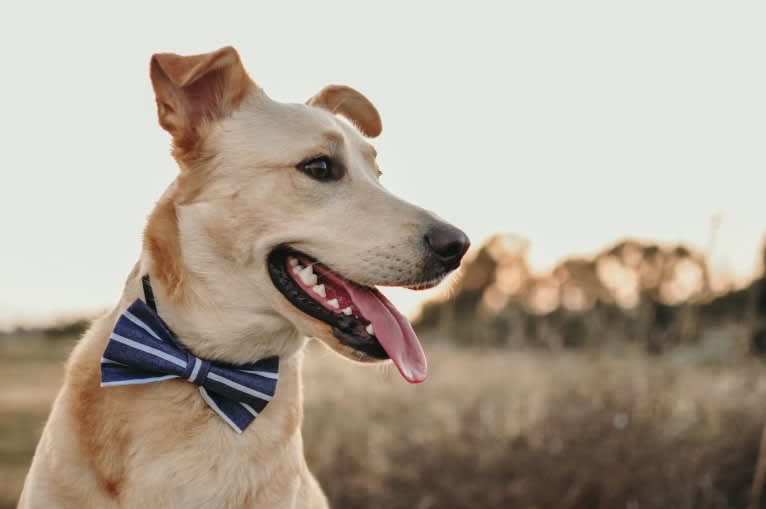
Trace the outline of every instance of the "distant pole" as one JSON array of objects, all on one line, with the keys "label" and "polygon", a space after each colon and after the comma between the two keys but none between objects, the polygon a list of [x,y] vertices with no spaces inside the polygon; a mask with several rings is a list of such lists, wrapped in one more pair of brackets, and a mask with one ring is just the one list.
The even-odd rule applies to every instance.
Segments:
[{"label": "distant pole", "polygon": [[717,245],[718,235],[723,218],[721,211],[716,213],[712,214],[710,218],[709,231],[707,244],[705,252],[709,265],[711,262]]}]

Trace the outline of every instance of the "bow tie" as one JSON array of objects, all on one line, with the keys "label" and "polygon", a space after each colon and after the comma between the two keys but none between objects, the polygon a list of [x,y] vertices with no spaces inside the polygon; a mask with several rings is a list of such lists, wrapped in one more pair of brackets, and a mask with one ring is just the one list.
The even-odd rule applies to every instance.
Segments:
[{"label": "bow tie", "polygon": [[251,364],[235,366],[219,362],[211,362],[196,357],[179,344],[174,334],[157,314],[151,289],[145,276],[144,289],[148,304],[138,299],[121,314],[111,334],[101,361],[101,387],[152,383],[177,378],[186,380],[198,386],[201,395],[208,405],[240,434],[267,405],[274,395],[278,378],[279,357],[270,357]]}]

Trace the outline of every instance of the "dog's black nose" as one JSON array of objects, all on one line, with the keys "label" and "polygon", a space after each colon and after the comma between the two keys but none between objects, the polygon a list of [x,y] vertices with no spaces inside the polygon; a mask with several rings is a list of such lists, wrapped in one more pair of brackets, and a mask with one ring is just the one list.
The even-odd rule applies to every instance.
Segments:
[{"label": "dog's black nose", "polygon": [[425,240],[433,252],[443,263],[448,271],[458,267],[463,256],[470,246],[470,242],[466,234],[462,231],[446,223],[440,223],[431,227],[425,235]]}]

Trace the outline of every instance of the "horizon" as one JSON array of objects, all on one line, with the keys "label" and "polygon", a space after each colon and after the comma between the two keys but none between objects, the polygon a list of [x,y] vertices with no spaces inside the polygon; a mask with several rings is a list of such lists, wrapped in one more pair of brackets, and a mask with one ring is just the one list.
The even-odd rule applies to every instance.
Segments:
[{"label": "horizon", "polygon": [[[91,321],[102,314],[110,312],[111,306],[105,306],[101,308],[62,310],[45,315],[21,317],[0,322],[0,334],[11,333],[15,330],[22,329],[38,330],[69,324],[82,320]],[[392,293],[399,291],[417,295],[424,295],[406,315],[411,319],[418,316],[424,304],[447,301],[453,294],[454,281],[462,271],[462,266],[467,263],[472,263],[477,253],[487,245],[491,239],[497,236],[509,235],[523,241],[527,240],[515,234],[499,232],[483,240],[480,245],[471,247],[459,269],[448,276],[446,280],[433,289],[419,291],[399,288],[385,287],[380,288],[390,299]],[[667,248],[681,245],[690,248],[703,256],[705,262],[709,263],[707,255],[701,247],[687,244],[659,243],[651,239],[624,237],[608,243],[590,253],[571,253],[559,259],[552,265],[543,269],[536,268],[530,265],[530,278],[550,276],[558,265],[568,260],[583,258],[592,260],[599,254],[609,250],[613,246],[626,241],[634,241],[644,245],[655,244]],[[712,297],[718,297],[745,288],[759,278],[764,277],[765,267],[760,267],[751,274],[743,277],[734,277],[730,274],[716,271],[710,267],[711,287]],[[755,257],[760,260],[761,252],[755,252]],[[762,247],[766,251],[766,241]]]}]

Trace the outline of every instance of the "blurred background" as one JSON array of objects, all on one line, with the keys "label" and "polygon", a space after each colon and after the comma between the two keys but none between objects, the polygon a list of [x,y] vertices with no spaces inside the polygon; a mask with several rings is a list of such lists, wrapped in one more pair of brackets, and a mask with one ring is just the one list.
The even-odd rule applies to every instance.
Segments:
[{"label": "blurred background", "polygon": [[201,53],[229,44],[237,48],[253,79],[275,99],[301,103],[329,82],[348,84],[364,92],[381,111],[385,132],[376,141],[385,185],[400,196],[433,210],[465,230],[475,244],[458,275],[433,292],[386,291],[413,320],[430,360],[430,379],[421,386],[406,386],[391,369],[353,366],[314,344],[306,355],[305,455],[336,508],[765,508],[766,446],[762,438],[766,416],[766,198],[766,30],[766,4],[761,2],[651,1],[629,3],[600,0],[575,2],[369,3],[330,0],[322,2],[242,3],[5,3],[0,8],[2,182],[0,201],[0,508],[14,507],[37,440],[61,381],[65,359],[89,319],[113,305],[140,250],[141,231],[147,214],[176,171],[165,132],[159,128],[147,69],[154,52]]}]

